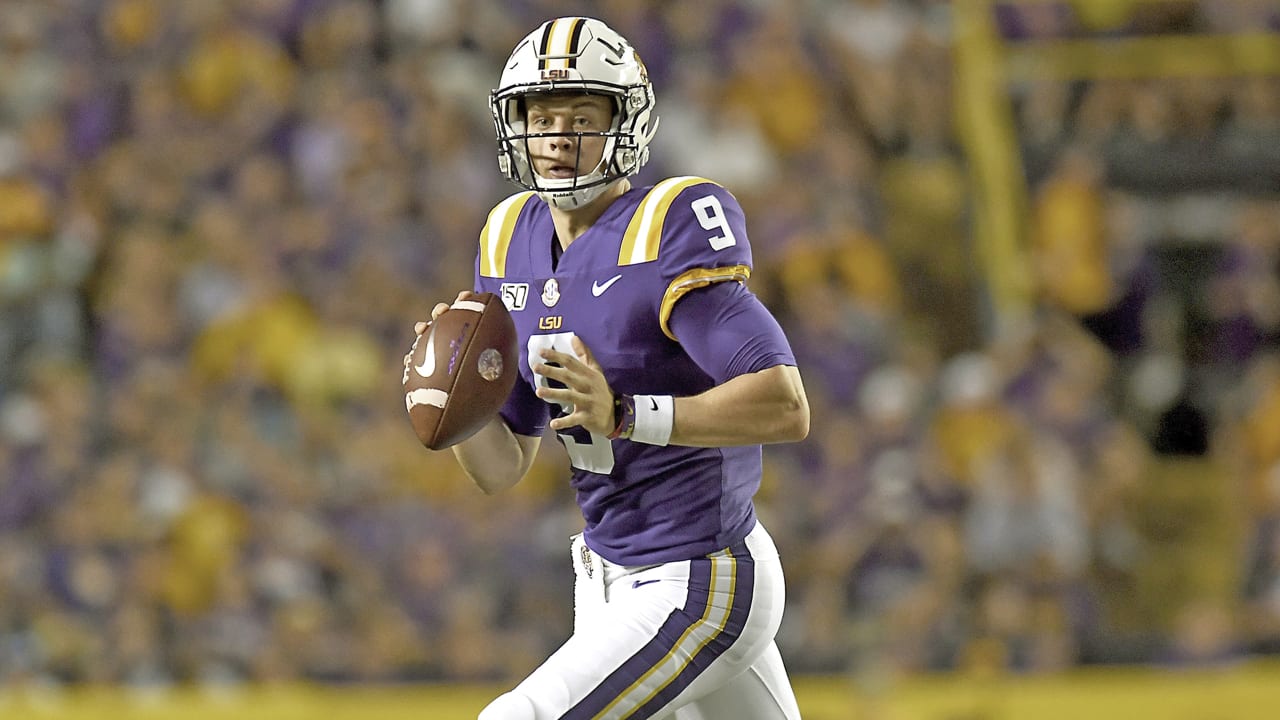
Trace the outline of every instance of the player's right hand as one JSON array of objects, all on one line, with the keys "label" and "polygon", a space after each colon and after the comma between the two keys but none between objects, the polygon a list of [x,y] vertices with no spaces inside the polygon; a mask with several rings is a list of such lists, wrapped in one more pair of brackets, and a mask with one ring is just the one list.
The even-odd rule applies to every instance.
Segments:
[{"label": "player's right hand", "polygon": [[553,402],[569,409],[567,414],[552,420],[548,426],[557,431],[579,426],[594,434],[609,435],[615,426],[614,395],[600,365],[580,337],[574,336],[571,340],[572,353],[565,353],[547,347],[540,351],[541,362],[532,367],[534,373],[556,381],[563,386],[559,388],[548,386],[540,387],[535,391],[537,396],[549,402]]}]

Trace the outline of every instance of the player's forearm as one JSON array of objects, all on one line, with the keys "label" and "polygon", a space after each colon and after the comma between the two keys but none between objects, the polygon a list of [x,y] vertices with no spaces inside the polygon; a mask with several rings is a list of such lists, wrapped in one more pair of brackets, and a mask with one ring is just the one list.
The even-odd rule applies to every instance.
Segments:
[{"label": "player's forearm", "polygon": [[496,416],[472,437],[452,447],[454,454],[465,473],[485,494],[493,494],[514,486],[528,470],[532,462],[531,453],[500,417]]},{"label": "player's forearm", "polygon": [[697,447],[709,447],[790,442],[801,440],[807,435],[809,427],[809,407],[798,370],[794,367],[780,365],[758,372],[738,376],[697,396],[675,398],[674,422],[669,444]]}]

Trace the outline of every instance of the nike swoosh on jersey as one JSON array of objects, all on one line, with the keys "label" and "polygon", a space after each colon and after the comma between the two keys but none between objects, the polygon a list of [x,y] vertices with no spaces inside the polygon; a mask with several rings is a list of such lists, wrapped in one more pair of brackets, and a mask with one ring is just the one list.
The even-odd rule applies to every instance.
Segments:
[{"label": "nike swoosh on jersey", "polygon": [[422,363],[414,368],[421,377],[426,378],[434,374],[435,370],[435,363],[434,338],[436,327],[433,322],[429,333]]},{"label": "nike swoosh on jersey", "polygon": [[623,276],[619,274],[614,276],[602,283],[597,282],[593,282],[591,291],[594,297],[599,297]]},{"label": "nike swoosh on jersey", "polygon": [[651,406],[651,410],[656,411],[659,409],[658,403],[656,402],[656,398],[650,397]]},{"label": "nike swoosh on jersey", "polygon": [[633,589],[638,588],[642,586],[654,583],[660,582],[660,579],[651,579],[649,580],[637,580],[633,582]]}]

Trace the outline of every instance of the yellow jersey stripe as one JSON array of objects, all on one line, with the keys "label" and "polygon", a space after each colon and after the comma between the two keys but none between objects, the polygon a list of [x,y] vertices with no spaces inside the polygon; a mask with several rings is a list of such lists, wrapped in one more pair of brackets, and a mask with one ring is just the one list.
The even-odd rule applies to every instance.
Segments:
[{"label": "yellow jersey stripe", "polygon": [[678,340],[669,328],[669,319],[675,304],[682,296],[695,289],[719,282],[731,281],[746,282],[752,272],[749,266],[741,265],[713,268],[695,268],[681,274],[672,281],[665,292],[660,307],[660,326],[665,335],[673,340]]},{"label": "yellow jersey stripe", "polygon": [[480,274],[485,277],[501,278],[505,276],[506,257],[516,220],[527,201],[536,194],[532,191],[525,191],[506,198],[491,210],[480,236],[480,257],[479,264]]},{"label": "yellow jersey stripe", "polygon": [[700,177],[684,176],[663,180],[654,186],[638,206],[624,234],[618,257],[618,266],[650,262],[657,259],[665,218],[673,201],[680,192],[693,185],[712,182]]},{"label": "yellow jersey stripe", "polygon": [[[599,713],[592,720],[622,720],[647,703],[680,675],[697,654],[720,635],[727,623],[733,605],[737,576],[737,560],[728,552],[710,556],[712,567],[711,585],[702,617],[687,629],[663,659],[652,667]],[[727,597],[717,608],[716,595],[727,582],[728,588]]]}]

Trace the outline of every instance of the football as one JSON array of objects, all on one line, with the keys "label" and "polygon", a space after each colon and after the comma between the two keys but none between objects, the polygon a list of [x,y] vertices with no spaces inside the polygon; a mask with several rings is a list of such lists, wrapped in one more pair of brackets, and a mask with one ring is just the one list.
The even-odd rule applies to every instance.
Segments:
[{"label": "football", "polygon": [[406,407],[413,429],[423,445],[432,450],[447,448],[472,436],[498,412],[510,394],[517,377],[517,336],[513,320],[500,299],[492,293],[480,293],[455,302],[415,339],[403,376]]}]

